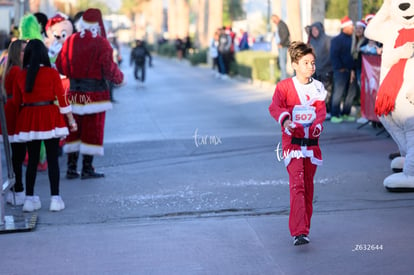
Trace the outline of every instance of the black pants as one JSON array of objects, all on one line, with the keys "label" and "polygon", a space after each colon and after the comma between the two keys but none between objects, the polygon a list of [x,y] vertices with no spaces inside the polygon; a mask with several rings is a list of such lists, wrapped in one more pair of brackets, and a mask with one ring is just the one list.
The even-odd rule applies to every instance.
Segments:
[{"label": "black pants", "polygon": [[232,53],[231,52],[228,52],[224,53],[219,53],[219,69],[221,74],[229,74],[231,68],[231,64],[234,59],[233,59],[234,57]]},{"label": "black pants", "polygon": [[[59,138],[50,139],[44,140],[48,165],[48,173],[50,185],[50,191],[52,196],[59,195],[59,185],[60,175],[58,159],[59,147]],[[37,166],[39,161],[40,153],[41,140],[34,140],[27,143],[28,154],[29,158],[26,173],[26,196],[34,196],[34,187],[36,179],[37,171]]]},{"label": "black pants", "polygon": [[26,153],[26,143],[11,143],[12,159],[12,163],[13,169],[15,176],[15,180],[14,191],[17,192],[23,192],[24,190],[22,179],[22,167],[23,163]]},{"label": "black pants", "polygon": [[[145,73],[146,67],[145,69],[145,64],[139,65],[141,64],[135,64],[134,71],[134,75],[135,79],[140,80],[142,81],[140,82],[144,82],[145,80]],[[141,77],[138,76],[140,70],[141,74]]]}]

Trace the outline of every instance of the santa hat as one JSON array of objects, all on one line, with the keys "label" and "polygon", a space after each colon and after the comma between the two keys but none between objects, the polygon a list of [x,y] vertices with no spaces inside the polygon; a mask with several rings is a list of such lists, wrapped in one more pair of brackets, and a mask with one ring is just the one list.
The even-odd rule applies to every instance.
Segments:
[{"label": "santa hat", "polygon": [[80,24],[80,27],[82,31],[87,29],[91,31],[92,32],[95,37],[97,33],[101,36],[106,38],[106,34],[104,25],[103,23],[101,11],[99,9],[91,8],[85,11],[82,16]]},{"label": "santa hat", "polygon": [[356,26],[360,26],[364,28],[366,28],[366,26],[367,26],[365,21],[363,20],[359,20],[361,21],[357,21]]},{"label": "santa hat", "polygon": [[341,28],[344,28],[353,24],[353,21],[347,16],[346,16],[342,18],[341,21]]},{"label": "santa hat", "polygon": [[366,23],[367,25],[371,19],[376,15],[373,14],[367,14],[364,19],[364,20]]}]

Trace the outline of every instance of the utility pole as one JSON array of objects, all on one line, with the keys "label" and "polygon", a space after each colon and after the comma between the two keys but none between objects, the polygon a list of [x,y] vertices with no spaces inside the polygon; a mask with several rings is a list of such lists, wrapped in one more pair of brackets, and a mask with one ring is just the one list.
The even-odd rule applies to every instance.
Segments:
[{"label": "utility pole", "polygon": [[361,19],[362,15],[362,4],[361,0],[349,0],[348,10],[349,16],[353,22],[356,22]]},{"label": "utility pole", "polygon": [[270,33],[271,31],[270,19],[271,15],[271,1],[269,0],[267,0],[267,33]]}]

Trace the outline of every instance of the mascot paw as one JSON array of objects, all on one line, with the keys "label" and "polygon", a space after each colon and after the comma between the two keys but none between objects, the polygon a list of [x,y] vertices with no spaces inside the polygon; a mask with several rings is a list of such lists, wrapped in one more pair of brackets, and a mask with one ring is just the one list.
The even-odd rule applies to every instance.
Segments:
[{"label": "mascot paw", "polygon": [[384,181],[384,185],[387,190],[391,192],[414,192],[414,176],[410,176],[403,173],[397,173],[387,177]]},{"label": "mascot paw", "polygon": [[405,160],[405,157],[395,157],[391,162],[391,167],[392,171],[398,173],[403,171],[404,164]]}]

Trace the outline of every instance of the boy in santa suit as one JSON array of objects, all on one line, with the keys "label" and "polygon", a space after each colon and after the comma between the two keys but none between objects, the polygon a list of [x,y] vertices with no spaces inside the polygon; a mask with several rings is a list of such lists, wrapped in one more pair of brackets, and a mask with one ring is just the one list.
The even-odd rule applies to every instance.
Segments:
[{"label": "boy in santa suit", "polygon": [[269,107],[270,114],[280,123],[282,131],[282,144],[284,161],[289,175],[290,195],[290,207],[289,226],[290,232],[294,239],[294,245],[308,244],[310,224],[313,208],[312,204],[314,189],[313,181],[317,165],[323,164],[318,140],[323,128],[322,124],[326,116],[326,109],[325,100],[327,93],[322,83],[312,78],[315,71],[315,53],[311,47],[302,42],[292,42],[288,50],[292,61],[292,66],[296,73],[294,77],[280,81],[276,87],[271,105]]},{"label": "boy in santa suit", "polygon": [[104,174],[95,172],[92,164],[93,156],[104,154],[103,145],[103,141],[105,117],[105,112],[112,108],[107,80],[119,85],[123,80],[123,74],[113,60],[112,52],[112,48],[106,37],[101,13],[99,9],[90,8],[84,12],[79,22],[79,31],[68,38],[64,43],[55,63],[57,68],[60,73],[67,76],[70,80],[70,87],[68,92],[70,103],[71,101],[75,119],[78,125],[79,129],[76,133],[71,133],[67,138],[63,148],[64,152],[68,153],[68,167],[66,177],[70,179],[79,177],[77,170],[77,164],[79,153],[83,155],[83,165],[81,175],[81,179],[104,177]]}]

